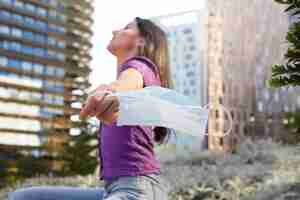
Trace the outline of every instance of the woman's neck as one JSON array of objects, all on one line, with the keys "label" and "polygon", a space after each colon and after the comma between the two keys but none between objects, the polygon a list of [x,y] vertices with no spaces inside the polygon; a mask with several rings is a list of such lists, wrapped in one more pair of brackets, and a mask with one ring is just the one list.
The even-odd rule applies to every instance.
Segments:
[{"label": "woman's neck", "polygon": [[137,55],[137,53],[135,52],[128,52],[122,55],[118,55],[117,58],[117,65],[120,66],[122,64],[128,59]]}]

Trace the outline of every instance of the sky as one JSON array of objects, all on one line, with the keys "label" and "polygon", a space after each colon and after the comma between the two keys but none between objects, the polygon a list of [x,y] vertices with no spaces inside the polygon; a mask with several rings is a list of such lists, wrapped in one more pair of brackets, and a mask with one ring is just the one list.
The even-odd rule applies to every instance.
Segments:
[{"label": "sky", "polygon": [[112,36],[112,31],[116,29],[121,28],[131,21],[137,16],[147,18],[181,12],[203,8],[204,0],[134,0],[130,0],[126,1],[122,0],[110,0],[106,1],[94,0],[95,11],[93,15],[94,22],[93,27],[93,34],[92,41],[93,47],[91,53],[93,58],[91,65],[92,72],[89,78],[92,85],[91,89],[95,88],[97,85],[114,81],[116,76],[116,59],[105,49]]}]

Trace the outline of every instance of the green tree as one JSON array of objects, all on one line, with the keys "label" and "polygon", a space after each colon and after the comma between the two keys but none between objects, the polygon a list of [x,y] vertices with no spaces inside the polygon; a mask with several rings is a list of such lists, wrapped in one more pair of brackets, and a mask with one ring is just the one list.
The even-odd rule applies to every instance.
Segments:
[{"label": "green tree", "polygon": [[289,45],[288,49],[285,55],[286,63],[281,65],[274,65],[272,68],[272,77],[269,82],[271,86],[275,87],[290,86],[300,86],[300,22],[299,18],[300,10],[300,0],[275,0],[276,2],[287,5],[287,7],[284,11],[296,19],[294,23],[290,25],[288,32],[286,36],[286,39]]},{"label": "green tree", "polygon": [[[286,39],[289,45],[286,53],[285,54],[286,63],[279,65],[274,65],[272,68],[272,76],[269,82],[270,86],[277,88],[286,86],[293,87],[300,86],[300,19],[300,0],[273,0],[278,3],[283,4],[287,7],[284,11],[291,17],[295,19],[290,26],[286,36]],[[300,142],[300,114],[298,110],[296,113],[286,113],[285,118],[285,126],[289,129],[291,133],[287,136],[287,140],[296,142],[296,143]]]},{"label": "green tree", "polygon": [[65,162],[63,170],[63,175],[86,175],[94,173],[96,168],[98,164],[97,155],[96,151],[98,146],[97,136],[98,130],[95,126],[90,124],[89,128],[82,130],[80,135],[72,136],[70,140],[64,144],[64,150],[62,154],[62,160]]}]

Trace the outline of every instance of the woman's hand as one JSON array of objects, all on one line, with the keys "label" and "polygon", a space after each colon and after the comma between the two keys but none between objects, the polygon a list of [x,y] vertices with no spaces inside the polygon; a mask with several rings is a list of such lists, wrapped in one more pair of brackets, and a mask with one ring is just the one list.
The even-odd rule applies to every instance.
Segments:
[{"label": "woman's hand", "polygon": [[97,110],[96,115],[97,119],[107,124],[111,124],[111,123],[115,122],[118,116],[119,106],[119,101],[117,97],[111,96],[106,96],[101,103],[98,108],[95,109]]},{"label": "woman's hand", "polygon": [[100,120],[107,124],[111,123],[115,121],[117,117],[117,113],[119,109],[119,102],[117,98],[112,96],[106,96],[109,94],[104,92],[108,90],[111,91],[111,88],[107,85],[101,85],[97,87],[87,99],[86,103],[83,106],[80,113],[80,118],[83,119],[87,117],[91,117],[95,116]]},{"label": "woman's hand", "polygon": [[133,68],[129,68],[121,73],[117,81],[113,82],[108,85],[103,85],[105,84],[99,86],[93,91],[91,96],[89,96],[80,113],[80,118],[83,119],[90,116],[91,117],[95,116],[101,121],[105,123],[109,124],[115,121],[118,115],[119,106],[119,102],[117,98],[118,97],[108,96],[102,92],[106,91],[118,92],[129,91],[142,89],[144,84],[143,76],[140,72]]}]

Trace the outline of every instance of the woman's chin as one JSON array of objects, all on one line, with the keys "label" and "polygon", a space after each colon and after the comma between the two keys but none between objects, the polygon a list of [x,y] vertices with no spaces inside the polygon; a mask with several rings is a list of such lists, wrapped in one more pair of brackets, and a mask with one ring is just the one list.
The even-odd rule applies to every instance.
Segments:
[{"label": "woman's chin", "polygon": [[114,53],[113,48],[111,44],[109,44],[106,48],[110,53],[114,55]]}]

